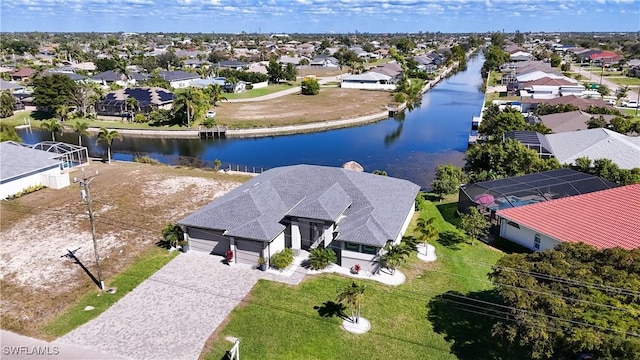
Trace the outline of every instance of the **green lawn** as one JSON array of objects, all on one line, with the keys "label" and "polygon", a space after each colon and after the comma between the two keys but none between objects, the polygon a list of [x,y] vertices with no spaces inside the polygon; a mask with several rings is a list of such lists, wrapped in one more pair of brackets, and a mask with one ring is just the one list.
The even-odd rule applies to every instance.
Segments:
[{"label": "green lawn", "polygon": [[502,73],[498,72],[491,72],[489,78],[489,82],[488,80],[487,86],[499,86],[501,85]]},{"label": "green lawn", "polygon": [[[439,259],[434,263],[428,264],[418,260],[414,253],[401,270],[407,277],[407,282],[397,287],[392,287],[371,281],[364,282],[367,286],[362,306],[362,315],[372,323],[372,329],[364,335],[352,335],[341,328],[342,319],[335,315],[335,298],[338,290],[351,282],[350,278],[326,274],[310,277],[296,287],[268,281],[260,281],[241,305],[233,311],[226,326],[220,331],[211,348],[205,350],[204,359],[222,359],[232,344],[225,340],[226,335],[240,338],[241,357],[249,359],[485,359],[488,354],[496,350],[490,338],[490,327],[494,319],[458,310],[455,305],[442,298],[442,294],[455,290],[473,296],[488,296],[491,285],[486,276],[491,267],[503,254],[481,243],[473,245],[457,242],[457,231],[453,225],[445,221],[434,203],[428,202],[423,213],[427,216],[434,216],[442,238],[434,245]],[[456,216],[447,208],[446,215],[450,219]]]},{"label": "green lawn", "polygon": [[[96,288],[96,290],[79,299],[60,315],[45,326],[44,331],[49,335],[57,337],[62,336],[73,330],[79,326],[95,318],[101,314],[145,280],[161,268],[176,256],[177,252],[170,253],[165,249],[157,247],[150,250],[144,254],[127,269],[123,271],[111,279],[105,281],[107,288],[116,288],[117,292],[114,294],[103,293]],[[92,306],[96,309],[89,311],[84,310],[86,306]]]},{"label": "green lawn", "polygon": [[291,84],[286,83],[282,84],[270,85],[265,88],[253,89],[240,93],[233,93],[235,94],[227,93],[223,94],[224,97],[230,100],[233,99],[241,99],[258,97],[271,94],[279,91],[286,90],[298,85],[299,84]]},{"label": "green lawn", "polygon": [[640,85],[640,78],[634,78],[622,77],[620,78],[610,78],[606,79],[620,86],[629,86],[630,88],[639,87]]},{"label": "green lawn", "polygon": [[521,99],[520,96],[509,96],[503,95],[507,93],[500,93],[492,92],[494,93],[489,93],[485,94],[485,106],[489,106],[491,105],[493,100],[506,100],[517,101]]}]

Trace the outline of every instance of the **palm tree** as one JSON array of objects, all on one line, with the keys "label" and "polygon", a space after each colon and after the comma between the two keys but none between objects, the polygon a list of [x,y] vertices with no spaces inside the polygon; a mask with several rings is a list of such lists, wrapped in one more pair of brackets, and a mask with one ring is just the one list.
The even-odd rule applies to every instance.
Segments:
[{"label": "palm tree", "polygon": [[406,261],[406,257],[410,254],[409,248],[403,244],[387,244],[384,248],[384,253],[380,257],[380,261],[387,269],[391,270],[392,274],[395,273],[396,268]]},{"label": "palm tree", "polygon": [[131,73],[129,69],[127,68],[127,64],[126,60],[122,59],[120,59],[117,63],[116,67],[113,71],[121,75],[122,79],[125,83],[125,88],[127,88],[130,79]]},{"label": "palm tree", "polygon": [[173,108],[175,112],[186,110],[186,125],[190,126],[192,117],[196,109],[200,108],[204,104],[204,100],[201,91],[192,87],[189,87],[175,93],[175,98],[173,104]]},{"label": "palm tree", "polygon": [[60,132],[62,131],[62,127],[60,123],[59,123],[57,119],[51,119],[48,121],[43,121],[40,126],[43,130],[48,131],[50,131],[52,135],[52,141],[55,141],[55,134],[56,132]]},{"label": "palm tree", "polygon": [[360,308],[362,300],[364,296],[365,286],[353,281],[350,285],[340,290],[336,300],[340,303],[346,302],[350,309],[351,315],[350,319],[353,323],[358,324],[360,317]]},{"label": "palm tree", "polygon": [[99,132],[97,137],[96,144],[97,144],[101,142],[106,142],[108,150],[108,163],[111,164],[111,151],[110,151],[113,140],[117,138],[121,140],[122,140],[122,136],[115,130],[109,130],[103,127],[102,127]]},{"label": "palm tree", "polygon": [[206,92],[209,97],[209,101],[214,107],[219,102],[224,100],[225,101],[229,100],[225,97],[221,95],[223,94],[222,87],[218,84],[211,84],[206,88]]},{"label": "palm tree", "polygon": [[74,133],[78,134],[78,142],[79,146],[82,146],[82,137],[83,135],[89,137],[93,136],[92,135],[88,130],[89,125],[87,121],[78,120],[72,125]]},{"label": "palm tree", "polygon": [[434,223],[436,218],[432,217],[426,220],[424,217],[420,217],[417,221],[416,228],[419,234],[419,238],[423,243],[425,247],[430,240],[434,240],[438,239],[438,231]]},{"label": "palm tree", "polygon": [[132,97],[128,97],[125,102],[125,110],[131,112],[130,117],[132,121],[133,119],[133,114],[137,111],[139,111],[139,102],[136,98]]},{"label": "palm tree", "polygon": [[63,122],[68,118],[70,111],[69,107],[65,104],[64,104],[57,106],[55,109],[55,115],[59,117],[61,122]]}]

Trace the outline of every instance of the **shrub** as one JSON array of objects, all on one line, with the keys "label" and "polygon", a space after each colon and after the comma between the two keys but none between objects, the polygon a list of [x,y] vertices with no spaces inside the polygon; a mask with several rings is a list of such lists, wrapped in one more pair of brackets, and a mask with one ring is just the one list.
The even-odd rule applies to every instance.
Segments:
[{"label": "shrub", "polygon": [[180,227],[176,224],[169,223],[164,227],[162,231],[163,239],[168,243],[169,247],[178,247],[179,243],[183,241],[184,237],[184,233]]},{"label": "shrub", "polygon": [[308,259],[310,267],[314,270],[318,270],[326,268],[331,263],[335,263],[337,259],[334,251],[330,249],[326,248],[315,248],[310,251],[309,255],[309,259]]},{"label": "shrub", "polygon": [[217,124],[216,123],[214,118],[206,118],[200,123],[208,129],[213,127]]},{"label": "shrub", "polygon": [[135,157],[134,155],[133,161],[139,163],[143,163],[155,165],[161,165],[161,163],[159,161],[148,156],[146,156],[136,155]]},{"label": "shrub", "polygon": [[271,265],[278,269],[284,269],[293,263],[293,258],[294,258],[292,249],[287,248],[271,256]]},{"label": "shrub", "polygon": [[301,87],[303,96],[304,95],[316,95],[319,93],[320,89],[320,85],[317,79],[311,78],[307,78],[302,81],[302,87]]},{"label": "shrub", "polygon": [[145,123],[149,121],[145,115],[138,113],[140,114],[135,114],[134,118],[134,122],[139,123]]},{"label": "shrub", "polygon": [[46,186],[39,184],[38,185],[34,185],[30,186],[15,194],[8,197],[8,199],[16,199],[20,197],[34,192],[42,189]]}]

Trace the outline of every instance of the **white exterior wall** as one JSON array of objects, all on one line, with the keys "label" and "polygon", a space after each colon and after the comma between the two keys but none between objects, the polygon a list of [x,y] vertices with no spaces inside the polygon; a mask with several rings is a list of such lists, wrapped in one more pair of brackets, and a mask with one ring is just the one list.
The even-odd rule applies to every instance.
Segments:
[{"label": "white exterior wall", "polygon": [[296,221],[292,221],[291,224],[291,246],[293,250],[297,250],[301,249],[301,237],[299,223]]},{"label": "white exterior wall", "polygon": [[0,199],[4,199],[12,195],[14,195],[22,191],[31,186],[41,185],[57,189],[69,186],[70,182],[68,173],[62,174],[60,169],[56,167],[42,172],[31,175],[0,185]]},{"label": "white exterior wall", "polygon": [[388,84],[370,83],[350,82],[344,81],[340,84],[342,88],[358,89],[371,90],[386,90],[391,91],[396,89],[396,84]]},{"label": "white exterior wall", "polygon": [[341,252],[341,266],[345,268],[352,268],[355,264],[359,264],[361,268],[361,271],[367,271],[371,272],[376,271],[379,267],[379,263],[374,259],[377,259],[377,255],[360,253],[342,249]]},{"label": "white exterior wall", "polygon": [[264,81],[266,82],[252,83],[253,89],[265,88],[268,87],[268,81]]},{"label": "white exterior wall", "polygon": [[410,223],[415,212],[415,202],[414,202],[411,207],[411,208],[406,217],[401,229],[400,233],[399,233],[394,241],[394,245],[400,243]]},{"label": "white exterior wall", "polygon": [[196,79],[190,79],[186,80],[174,81],[170,82],[170,84],[173,88],[185,88],[191,86],[191,83]]},{"label": "white exterior wall", "polygon": [[273,255],[278,252],[284,250],[285,246],[285,233],[281,232],[277,237],[270,242],[268,246],[264,251],[265,253],[262,254],[263,258],[268,259]]},{"label": "white exterior wall", "polygon": [[324,225],[323,228],[323,232],[322,236],[324,240],[324,246],[328,248],[333,240],[334,224],[330,224],[332,225]]},{"label": "white exterior wall", "polygon": [[[508,220],[506,219],[501,219],[500,228],[500,236],[504,238],[527,248],[534,251],[541,251],[554,248],[561,242],[543,234],[539,233],[534,230],[519,224],[520,229],[507,224]],[[540,249],[534,249],[534,240],[537,233],[540,237]]]}]

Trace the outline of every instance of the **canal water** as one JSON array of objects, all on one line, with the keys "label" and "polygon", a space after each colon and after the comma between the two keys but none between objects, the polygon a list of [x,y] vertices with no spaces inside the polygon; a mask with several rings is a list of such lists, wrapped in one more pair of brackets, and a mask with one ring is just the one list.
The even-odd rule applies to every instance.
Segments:
[{"label": "canal water", "polygon": [[[396,118],[391,118],[363,126],[306,134],[240,139],[215,139],[211,140],[126,137],[121,141],[115,140],[112,146],[112,158],[119,160],[131,160],[135,154],[144,154],[166,163],[175,163],[179,156],[194,157],[211,163],[217,158],[225,164],[240,165],[240,169],[264,169],[293,164],[309,164],[339,166],[348,161],[353,160],[361,164],[367,172],[383,170],[392,176],[410,180],[423,187],[428,188],[438,164],[449,163],[460,166],[464,163],[463,156],[468,144],[472,116],[479,113],[483,100],[483,93],[479,91],[482,82],[480,71],[484,59],[480,54],[468,60],[467,68],[447,78],[423,95],[421,106]],[[50,133],[39,131],[27,132],[21,129],[20,134],[26,143],[34,143],[44,140],[50,140]],[[99,156],[107,151],[103,145],[95,145],[95,139],[83,139],[83,144],[88,145],[90,156]],[[78,139],[74,134],[63,134],[58,140],[76,144]]]}]

